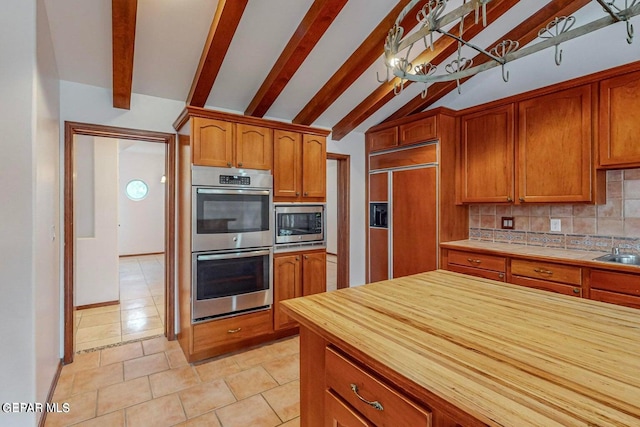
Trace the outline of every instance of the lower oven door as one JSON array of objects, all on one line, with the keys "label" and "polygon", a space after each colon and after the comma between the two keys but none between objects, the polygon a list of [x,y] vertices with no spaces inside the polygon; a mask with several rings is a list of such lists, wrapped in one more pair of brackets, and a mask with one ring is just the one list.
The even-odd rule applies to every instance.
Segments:
[{"label": "lower oven door", "polygon": [[193,253],[192,258],[192,320],[197,321],[212,317],[219,317],[268,307],[273,303],[272,280],[272,259],[273,253],[271,248],[264,249],[227,252]]}]

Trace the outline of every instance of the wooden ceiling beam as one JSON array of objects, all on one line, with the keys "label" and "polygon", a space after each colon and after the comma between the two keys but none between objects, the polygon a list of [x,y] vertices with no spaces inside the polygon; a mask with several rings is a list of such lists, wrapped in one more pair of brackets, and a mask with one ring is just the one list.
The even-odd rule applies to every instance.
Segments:
[{"label": "wooden ceiling beam", "polygon": [[[397,18],[406,5],[406,1],[400,1],[387,15],[345,62],[313,97],[297,115],[292,122],[297,124],[310,125],[340,97],[384,52],[384,42],[389,30],[394,24]],[[426,4],[428,0],[422,0],[408,13],[400,24],[407,33],[419,23],[415,18],[417,12]]]},{"label": "wooden ceiling beam", "polygon": [[347,0],[315,0],[274,65],[262,85],[245,111],[245,115],[260,117],[264,116],[312,50],[347,2]]},{"label": "wooden ceiling beam", "polygon": [[[493,43],[491,47],[496,45],[504,40],[510,40],[519,41],[521,48],[537,38],[539,29],[545,26],[557,16],[567,16],[571,15],[591,1],[589,0],[555,0],[546,5],[533,15],[527,19]],[[414,98],[386,119],[385,118],[384,122],[393,120],[421,112],[449,93],[457,89],[457,85],[455,81],[450,82],[439,82],[429,86],[427,96],[423,99],[420,94]],[[473,62],[474,66],[480,65],[490,59],[484,55],[480,54],[473,58]],[[461,84],[474,76],[461,80]]]},{"label": "wooden ceiling beam", "polygon": [[[377,111],[394,97],[394,86],[400,83],[400,79],[394,78],[388,83],[382,83],[378,88],[334,126],[332,130],[332,139],[339,140],[345,136]],[[434,50],[426,49],[412,62],[416,64],[430,62],[435,65],[439,65],[457,50],[457,41],[448,37],[440,37],[434,43]],[[487,4],[487,24],[492,23],[518,2],[518,0],[498,0]],[[466,16],[464,22],[464,29],[461,37],[468,39],[473,38],[483,30],[482,22],[475,23],[475,16],[473,13]],[[459,35],[457,26],[452,29],[453,34]],[[413,82],[404,82],[405,88]]]},{"label": "wooden ceiling beam", "polygon": [[112,0],[112,64],[113,108],[130,109],[132,86],[137,7],[137,0]]},{"label": "wooden ceiling beam", "polygon": [[186,101],[187,105],[198,107],[204,107],[218,74],[241,18],[249,0],[218,0],[218,5],[203,50],[197,70],[193,80],[189,94]]}]

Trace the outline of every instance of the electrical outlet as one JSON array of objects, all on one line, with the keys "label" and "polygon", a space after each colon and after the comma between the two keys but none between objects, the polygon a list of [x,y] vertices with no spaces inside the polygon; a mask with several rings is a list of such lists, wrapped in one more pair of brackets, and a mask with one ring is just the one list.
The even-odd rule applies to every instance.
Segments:
[{"label": "electrical outlet", "polygon": [[561,220],[559,219],[551,219],[550,222],[550,231],[555,232],[560,232],[561,230]]}]

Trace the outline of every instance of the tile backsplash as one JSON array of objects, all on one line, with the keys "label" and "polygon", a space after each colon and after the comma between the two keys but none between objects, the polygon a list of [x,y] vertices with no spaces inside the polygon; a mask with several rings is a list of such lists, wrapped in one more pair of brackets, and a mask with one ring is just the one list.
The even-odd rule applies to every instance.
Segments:
[{"label": "tile backsplash", "polygon": [[[502,205],[491,204],[471,205],[469,212],[469,239],[479,240],[569,249],[599,251],[611,251],[611,247],[619,247],[626,252],[640,253],[640,168],[626,170],[607,171],[607,203],[602,205],[568,204]],[[514,230],[505,230],[500,228],[502,217],[514,217]],[[559,219],[561,223],[561,232],[550,232],[550,219]]]}]

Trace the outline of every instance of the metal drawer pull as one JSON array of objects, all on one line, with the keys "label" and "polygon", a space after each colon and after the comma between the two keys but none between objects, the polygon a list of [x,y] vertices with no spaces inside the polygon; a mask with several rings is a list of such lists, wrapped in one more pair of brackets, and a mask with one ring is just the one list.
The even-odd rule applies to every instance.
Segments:
[{"label": "metal drawer pull", "polygon": [[352,390],[357,397],[363,402],[371,406],[377,410],[381,411],[384,409],[382,405],[377,401],[369,401],[360,396],[358,392],[358,388],[356,384],[351,383],[350,385]]},{"label": "metal drawer pull", "polygon": [[535,268],[534,271],[538,273],[545,274],[547,274],[552,275],[553,273],[552,271],[543,269]]},{"label": "metal drawer pull", "polygon": [[482,261],[478,259],[474,259],[476,260],[469,258],[467,258],[467,261],[471,263],[473,263],[480,264]]},{"label": "metal drawer pull", "polygon": [[574,288],[573,291],[574,294],[578,294],[580,293],[580,289],[578,288]]},{"label": "metal drawer pull", "polygon": [[231,329],[227,331],[229,334],[233,334],[238,332],[241,331],[242,328],[240,326],[239,328],[233,329]]}]

